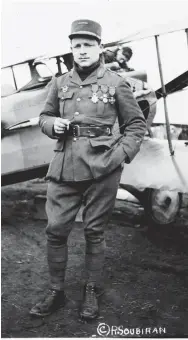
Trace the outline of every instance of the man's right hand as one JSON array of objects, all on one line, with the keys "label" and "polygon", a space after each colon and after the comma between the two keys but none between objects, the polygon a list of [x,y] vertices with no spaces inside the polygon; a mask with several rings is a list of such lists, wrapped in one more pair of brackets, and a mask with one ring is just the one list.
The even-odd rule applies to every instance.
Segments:
[{"label": "man's right hand", "polygon": [[61,134],[65,132],[67,130],[69,130],[69,126],[70,122],[68,119],[56,118],[54,122],[54,132],[57,134]]}]

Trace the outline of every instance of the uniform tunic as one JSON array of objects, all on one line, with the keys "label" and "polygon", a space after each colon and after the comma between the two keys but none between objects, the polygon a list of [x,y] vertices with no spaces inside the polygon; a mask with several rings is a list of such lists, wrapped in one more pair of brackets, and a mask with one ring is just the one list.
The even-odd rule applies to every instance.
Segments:
[{"label": "uniform tunic", "polygon": [[[57,138],[55,150],[55,154],[50,164],[46,179],[51,179],[58,182],[63,181],[82,181],[96,179],[108,174],[114,170],[123,162],[130,163],[140,149],[140,145],[144,136],[146,128],[145,120],[141,110],[134,97],[128,84],[120,75],[107,69],[101,64],[98,68],[91,73],[83,82],[75,69],[57,78],[53,79],[44,108],[40,115],[39,123],[43,132],[51,138]],[[106,126],[113,127],[117,118],[121,127],[120,131],[116,129],[112,135],[95,137],[80,137],[74,138],[65,134],[58,138],[54,133],[53,126],[56,117],[66,118],[70,120],[72,124],[84,125],[89,127],[90,125],[99,126]],[[108,98],[110,97],[110,86],[115,91],[114,95],[111,95],[114,99],[113,103],[103,101],[104,93],[103,88],[108,88]],[[97,85],[97,102],[92,102],[93,90],[93,86]]]},{"label": "uniform tunic", "polygon": [[[67,240],[80,206],[84,202],[83,216],[84,226],[84,233],[86,241],[85,264],[85,280],[94,282],[100,286],[103,280],[104,252],[105,248],[104,229],[113,210],[121,174],[121,163],[131,161],[139,150],[141,142],[145,133],[145,119],[128,85],[123,78],[101,65],[90,74],[83,82],[75,69],[60,77],[53,79],[46,102],[39,121],[42,131],[51,138],[57,138],[55,153],[50,165],[47,176],[50,180],[48,186],[46,208],[48,223],[46,230],[47,236],[47,248],[48,262],[52,289],[63,290],[68,254]],[[56,116],[71,120],[71,124],[77,124],[91,129],[91,125],[102,127],[106,126],[112,128],[117,118],[123,127],[120,134],[119,128],[111,135],[101,135],[97,137],[79,137],[75,140],[73,136],[67,136],[66,132],[59,137],[55,136],[53,127]],[[103,100],[108,90],[108,100]],[[94,87],[96,92],[93,96]]]}]

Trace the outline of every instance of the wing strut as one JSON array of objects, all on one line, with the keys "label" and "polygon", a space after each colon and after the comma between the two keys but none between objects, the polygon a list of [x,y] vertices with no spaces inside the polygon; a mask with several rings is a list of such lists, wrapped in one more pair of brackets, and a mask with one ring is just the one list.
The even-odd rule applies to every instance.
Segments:
[{"label": "wing strut", "polygon": [[185,31],[187,39],[187,46],[188,44],[188,28],[186,28]]},{"label": "wing strut", "polygon": [[174,151],[173,149],[171,136],[170,129],[170,124],[168,115],[168,111],[166,98],[167,96],[166,89],[164,84],[163,75],[162,66],[159,49],[158,39],[158,35],[155,35],[156,48],[158,61],[158,64],[160,76],[162,89],[162,94],[164,101],[165,118],[166,122],[166,128],[168,143],[171,157],[172,156],[174,155]]}]

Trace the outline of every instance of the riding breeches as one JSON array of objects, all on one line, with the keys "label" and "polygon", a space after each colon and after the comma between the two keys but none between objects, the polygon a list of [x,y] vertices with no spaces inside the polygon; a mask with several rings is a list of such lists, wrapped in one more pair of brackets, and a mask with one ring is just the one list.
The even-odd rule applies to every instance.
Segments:
[{"label": "riding breeches", "polygon": [[76,216],[83,203],[83,222],[86,245],[85,250],[85,275],[87,281],[91,281],[99,285],[103,276],[104,256],[105,245],[104,234],[104,228],[113,210],[122,170],[121,165],[118,168],[107,176],[99,179],[79,182],[67,182],[57,183],[51,180],[48,184],[46,208],[48,223],[46,230],[47,236],[47,256],[51,282],[51,288],[58,290],[64,290],[64,279],[68,256],[67,240],[75,221]]}]

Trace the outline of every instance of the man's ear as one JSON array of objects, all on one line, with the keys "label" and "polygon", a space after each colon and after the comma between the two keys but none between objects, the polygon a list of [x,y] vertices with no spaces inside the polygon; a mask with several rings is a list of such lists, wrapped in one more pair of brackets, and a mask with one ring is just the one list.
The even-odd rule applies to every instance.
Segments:
[{"label": "man's ear", "polygon": [[102,54],[104,52],[104,48],[103,44],[100,44],[99,46],[100,50],[100,54]]}]

